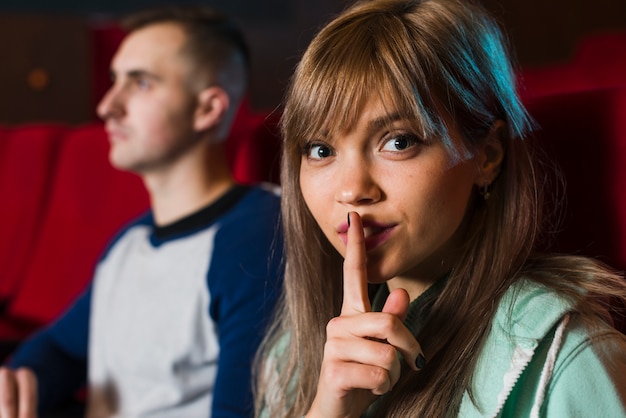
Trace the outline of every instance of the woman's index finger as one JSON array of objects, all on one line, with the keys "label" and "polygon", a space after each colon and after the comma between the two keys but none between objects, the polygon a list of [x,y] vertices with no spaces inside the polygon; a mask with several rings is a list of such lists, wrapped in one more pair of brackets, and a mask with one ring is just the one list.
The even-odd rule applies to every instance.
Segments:
[{"label": "woman's index finger", "polygon": [[343,267],[343,301],[341,315],[347,315],[372,311],[368,295],[367,286],[367,261],[364,234],[362,223],[359,214],[355,212],[348,212],[348,223],[349,225],[347,235],[346,254]]}]

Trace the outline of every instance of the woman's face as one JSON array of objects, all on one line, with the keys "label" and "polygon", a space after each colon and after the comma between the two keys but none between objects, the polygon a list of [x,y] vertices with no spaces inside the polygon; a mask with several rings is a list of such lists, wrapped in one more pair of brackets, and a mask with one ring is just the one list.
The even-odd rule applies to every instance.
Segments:
[{"label": "woman's face", "polygon": [[[412,124],[394,109],[379,100],[372,100],[364,108],[354,129],[334,137],[321,136],[310,141],[303,154],[300,172],[300,184],[306,204],[325,235],[339,253],[345,256],[347,223],[347,212],[357,211],[363,220],[368,264],[368,280],[374,284],[389,280],[431,283],[448,269],[460,244],[461,226],[469,205],[475,183],[482,185],[481,165],[483,157],[480,152],[462,161],[452,161],[441,141],[427,142],[411,129]],[[455,143],[460,143],[460,134],[451,127],[450,134]]]}]

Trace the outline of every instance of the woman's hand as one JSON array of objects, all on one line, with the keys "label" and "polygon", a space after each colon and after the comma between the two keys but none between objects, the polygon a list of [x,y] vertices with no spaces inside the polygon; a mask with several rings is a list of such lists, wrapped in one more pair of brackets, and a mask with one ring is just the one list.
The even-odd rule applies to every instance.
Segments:
[{"label": "woman's hand", "polygon": [[327,326],[327,340],[325,345],[324,356],[316,396],[307,417],[334,418],[359,417],[370,404],[379,396],[391,390],[399,379],[401,369],[398,352],[402,354],[412,368],[416,370],[415,359],[422,354],[421,347],[403,323],[409,304],[409,297],[406,291],[399,288],[389,295],[382,312],[371,312],[367,289],[366,255],[363,229],[360,217],[356,212],[348,214],[350,226],[348,233],[347,248],[344,263],[344,293],[341,315],[331,320]]}]

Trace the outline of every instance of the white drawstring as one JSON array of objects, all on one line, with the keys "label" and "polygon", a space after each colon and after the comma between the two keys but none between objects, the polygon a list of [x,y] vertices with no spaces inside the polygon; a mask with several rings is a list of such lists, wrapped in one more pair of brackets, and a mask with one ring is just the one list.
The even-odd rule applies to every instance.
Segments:
[{"label": "white drawstring", "polygon": [[557,356],[561,346],[565,329],[567,326],[571,315],[568,312],[563,318],[555,332],[554,337],[546,358],[540,379],[534,404],[530,416],[532,418],[539,418],[539,413],[543,404],[550,381],[552,377]]}]

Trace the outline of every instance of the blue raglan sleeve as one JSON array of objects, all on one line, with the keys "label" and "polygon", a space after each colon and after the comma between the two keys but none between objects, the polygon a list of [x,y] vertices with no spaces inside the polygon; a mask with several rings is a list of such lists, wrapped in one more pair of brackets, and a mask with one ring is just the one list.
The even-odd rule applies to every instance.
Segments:
[{"label": "blue raglan sleeve", "polygon": [[251,386],[251,367],[255,353],[263,337],[279,293],[282,280],[282,242],[279,227],[279,206],[277,197],[272,197],[271,203],[259,202],[262,209],[232,217],[220,227],[215,239],[215,246],[208,278],[211,301],[209,308],[211,317],[218,325],[220,353],[212,409],[212,418],[253,417],[253,400]]},{"label": "blue raglan sleeve", "polygon": [[37,377],[39,401],[38,408],[40,414],[52,410],[60,403],[74,395],[76,391],[86,384],[87,372],[87,359],[88,329],[91,295],[90,286],[57,321],[35,334],[19,347],[9,360],[8,365],[13,368],[22,367],[27,367],[32,369]]}]

